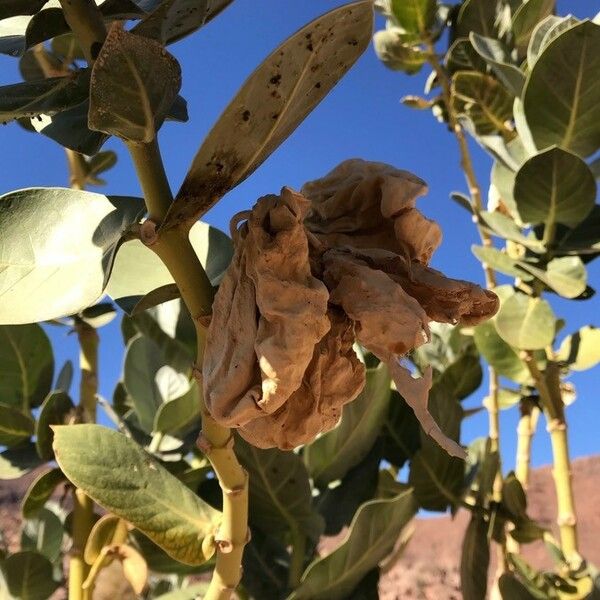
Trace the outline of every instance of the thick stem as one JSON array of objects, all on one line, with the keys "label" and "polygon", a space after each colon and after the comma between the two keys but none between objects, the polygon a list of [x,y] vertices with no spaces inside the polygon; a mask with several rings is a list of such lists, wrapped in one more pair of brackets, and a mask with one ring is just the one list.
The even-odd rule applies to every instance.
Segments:
[{"label": "thick stem", "polygon": [[80,489],[75,489],[73,496],[74,507],[73,508],[73,527],[72,546],[69,563],[69,600],[86,600],[82,586],[87,576],[89,569],[83,558],[83,552],[89,535],[93,525],[93,504],[91,499]]},{"label": "thick stem", "polygon": [[98,54],[106,36],[106,29],[102,15],[94,1],[95,0],[60,0],[66,22],[75,35],[80,45],[86,59],[89,64],[93,63]]},{"label": "thick stem", "polygon": [[520,404],[521,415],[517,429],[518,438],[517,442],[516,463],[515,474],[523,489],[527,490],[529,482],[532,439],[535,433],[540,413],[539,408],[529,400],[523,399]]},{"label": "thick stem", "polygon": [[98,351],[99,339],[96,329],[83,321],[78,320],[75,327],[78,337],[80,348],[80,367],[81,371],[80,392],[80,406],[83,412],[84,421],[92,423],[96,421],[97,387],[98,389]]},{"label": "thick stem", "polygon": [[70,185],[72,189],[84,190],[87,178],[85,166],[85,160],[82,155],[66,147],[65,151],[69,168],[70,178]]},{"label": "thick stem", "polygon": [[558,366],[549,359],[545,377],[540,371],[532,351],[525,351],[523,357],[538,390],[543,409],[548,423],[547,428],[550,434],[553,456],[553,473],[558,507],[557,524],[560,530],[561,546],[562,551],[568,561],[579,563],[577,524],[567,432],[567,426],[564,411],[564,405],[561,395]]}]

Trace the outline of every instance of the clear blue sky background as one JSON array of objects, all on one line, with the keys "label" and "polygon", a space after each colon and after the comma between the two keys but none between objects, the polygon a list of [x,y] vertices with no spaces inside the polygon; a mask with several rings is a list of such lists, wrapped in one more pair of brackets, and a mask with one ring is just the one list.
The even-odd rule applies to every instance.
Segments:
[{"label": "clear blue sky background", "polygon": [[[444,240],[433,261],[433,266],[454,277],[483,282],[481,267],[469,250],[479,240],[467,214],[448,198],[452,190],[466,190],[453,137],[426,112],[413,111],[398,103],[402,95],[422,93],[424,75],[410,77],[390,71],[379,63],[371,46],[352,70],[281,148],[249,179],[222,200],[204,219],[226,231],[230,215],[252,205],[259,196],[278,191],[284,184],[297,189],[306,181],[323,175],[341,161],[352,156],[386,162],[416,173],[429,183],[431,193],[419,205],[425,214],[439,221],[444,231]],[[190,123],[165,125],[160,133],[160,142],[173,189],[177,190],[201,141],[243,81],[271,50],[306,22],[344,2],[328,0],[306,2],[273,0],[235,0],[231,7],[201,31],[170,48],[183,65],[183,94],[189,105]],[[68,186],[66,163],[61,148],[43,136],[29,134],[14,124],[0,130],[0,193],[31,186]],[[598,370],[572,376],[579,393],[578,401],[568,409],[572,454],[577,457],[598,452],[599,393]],[[121,339],[117,321],[101,330],[102,342],[100,375],[102,395],[109,397],[122,369]],[[108,187],[97,190],[109,193],[137,195],[141,194],[127,154],[120,142],[112,138],[106,146],[119,154],[119,164],[107,174]],[[589,323],[600,325],[599,296],[582,303],[551,299],[556,312],[567,320],[566,333]],[[506,471],[514,466],[516,410],[502,412],[501,420],[504,463]],[[76,358],[76,339],[53,327],[51,331],[58,369],[67,357]],[[600,0],[558,0],[558,14],[572,13],[581,18],[600,12]],[[465,421],[462,443],[487,432],[487,416],[482,412]],[[534,440],[533,461],[536,465],[551,462],[549,441],[540,424],[540,433]],[[17,60],[0,56],[0,85],[18,81]],[[484,187],[488,188],[490,161],[480,149],[473,145],[477,173]],[[600,260],[589,269],[591,286],[600,287]],[[466,404],[479,407],[486,388],[482,387]]]}]

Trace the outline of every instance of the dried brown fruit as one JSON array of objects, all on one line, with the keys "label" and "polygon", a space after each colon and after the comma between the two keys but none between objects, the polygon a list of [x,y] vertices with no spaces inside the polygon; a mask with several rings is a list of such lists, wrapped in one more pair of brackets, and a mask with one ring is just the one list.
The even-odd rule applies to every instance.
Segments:
[{"label": "dried brown fruit", "polygon": [[[215,300],[203,368],[205,399],[208,408],[216,419],[225,424],[238,427],[253,419],[275,412],[300,387],[305,372],[312,358],[315,345],[329,330],[330,324],[327,315],[328,291],[324,284],[313,276],[310,270],[307,239],[303,225],[308,205],[303,197],[285,188],[280,195],[261,198],[250,213],[241,213],[249,218],[239,230],[233,231],[236,250],[232,265],[227,272]],[[231,222],[237,224],[238,216]]]},{"label": "dried brown fruit", "polygon": [[343,162],[323,178],[306,183],[300,191],[311,201],[311,211],[306,221],[307,228],[329,247],[351,246],[357,248],[380,248],[401,254],[407,258],[427,264],[434,251],[441,242],[442,235],[438,224],[424,217],[415,207],[416,200],[429,190],[424,181],[409,172],[397,169],[386,164],[355,159]]},{"label": "dried brown fruit", "polygon": [[343,405],[355,399],[363,388],[365,381],[365,369],[352,348],[354,341],[354,325],[341,311],[332,308],[328,313],[331,324],[330,330],[315,347],[312,359],[305,373],[302,384],[292,395],[286,403],[273,414],[253,420],[239,429],[240,434],[249,442],[260,447],[269,447],[276,446],[283,449],[290,449],[312,441],[318,433],[332,429],[340,418]]}]

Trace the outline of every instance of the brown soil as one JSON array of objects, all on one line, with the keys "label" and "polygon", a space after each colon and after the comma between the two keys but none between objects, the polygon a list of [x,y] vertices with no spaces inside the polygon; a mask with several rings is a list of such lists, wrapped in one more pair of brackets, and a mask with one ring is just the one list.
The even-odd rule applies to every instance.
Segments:
[{"label": "brown soil", "polygon": [[[450,516],[416,519],[414,533],[401,558],[381,579],[379,597],[383,600],[461,600],[459,576],[459,565],[462,539],[469,515],[461,510],[453,520]],[[580,551],[588,561],[600,565],[600,511],[597,504],[597,494],[600,484],[600,456],[576,459],[573,464],[573,476],[579,522]],[[33,477],[29,476],[16,481],[0,481],[0,533],[12,552],[18,549],[20,520],[19,501]],[[543,525],[553,530],[558,538],[554,522],[556,506],[550,466],[534,469],[528,494],[529,514]],[[534,543],[523,547],[524,554],[531,563],[540,568],[552,568],[552,563],[543,543]],[[112,589],[110,595],[103,594],[102,598],[125,597],[123,590],[119,590],[116,597]],[[324,542],[323,547],[333,549],[335,542],[331,539]]]}]

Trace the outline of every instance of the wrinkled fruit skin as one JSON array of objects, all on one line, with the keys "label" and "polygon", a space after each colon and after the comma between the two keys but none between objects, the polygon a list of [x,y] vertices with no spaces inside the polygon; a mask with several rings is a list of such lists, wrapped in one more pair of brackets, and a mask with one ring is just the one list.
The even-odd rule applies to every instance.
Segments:
[{"label": "wrinkled fruit skin", "polygon": [[352,348],[355,340],[388,365],[398,390],[414,410],[425,431],[452,455],[464,457],[464,450],[441,431],[426,408],[432,373],[428,370],[417,380],[399,362],[405,354],[429,340],[429,321],[472,325],[492,317],[498,309],[498,297],[470,282],[451,279],[427,266],[442,238],[439,226],[416,210],[416,200],[428,191],[424,182],[412,174],[380,163],[349,159],[321,179],[307,183],[300,194],[284,187],[280,195],[261,197],[252,210],[236,215],[232,221],[235,255],[215,298],[203,366],[204,394],[208,410],[220,424],[237,428],[245,439],[258,447],[290,449],[313,440],[319,434],[336,426],[343,406],[358,396],[365,382],[365,369]]}]

